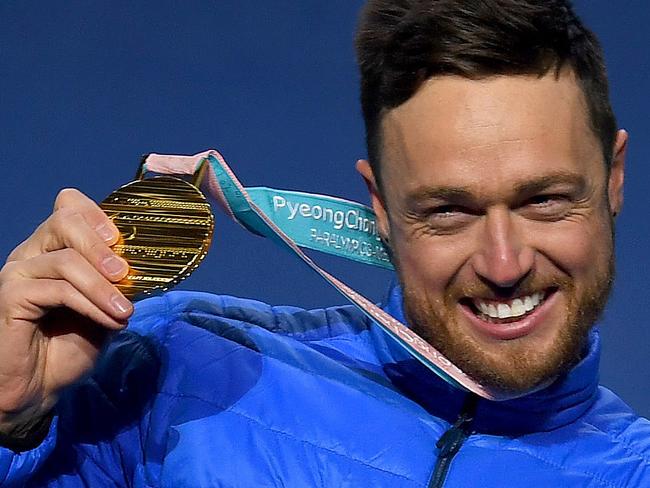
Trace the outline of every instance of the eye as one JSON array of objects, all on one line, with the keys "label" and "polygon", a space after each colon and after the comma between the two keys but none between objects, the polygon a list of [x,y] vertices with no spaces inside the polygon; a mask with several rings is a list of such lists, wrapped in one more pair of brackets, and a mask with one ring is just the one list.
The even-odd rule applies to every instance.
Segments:
[{"label": "eye", "polygon": [[538,195],[531,198],[528,202],[529,205],[540,207],[545,207],[555,205],[569,200],[566,196],[553,194],[549,194],[547,195]]},{"label": "eye", "polygon": [[461,207],[454,205],[443,205],[434,208],[430,210],[429,215],[433,216],[436,218],[450,218],[462,213],[463,209]]},{"label": "eye", "polygon": [[476,214],[471,209],[457,205],[441,205],[429,209],[426,213],[426,220],[429,226],[434,229],[450,231],[461,228],[470,222]]},{"label": "eye", "polygon": [[560,218],[566,214],[571,209],[571,199],[568,195],[556,194],[540,194],[542,195],[537,195],[527,200],[524,205],[524,210],[530,212],[533,217],[539,216],[539,217],[551,219]]}]

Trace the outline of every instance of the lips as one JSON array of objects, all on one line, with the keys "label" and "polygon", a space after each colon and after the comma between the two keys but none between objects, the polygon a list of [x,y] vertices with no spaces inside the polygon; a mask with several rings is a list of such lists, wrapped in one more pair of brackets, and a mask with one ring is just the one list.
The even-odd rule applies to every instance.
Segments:
[{"label": "lips", "polygon": [[476,297],[462,299],[460,305],[463,313],[477,331],[493,339],[502,340],[509,340],[526,336],[542,326],[545,319],[557,298],[557,289],[548,289],[504,300],[496,300]]}]

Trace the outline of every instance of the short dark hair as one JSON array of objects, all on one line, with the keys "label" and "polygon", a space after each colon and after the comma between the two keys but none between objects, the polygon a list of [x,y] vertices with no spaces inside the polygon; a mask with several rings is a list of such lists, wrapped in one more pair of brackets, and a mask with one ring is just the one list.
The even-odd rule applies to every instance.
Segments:
[{"label": "short dark hair", "polygon": [[602,49],[595,35],[584,26],[567,0],[369,0],[362,11],[356,37],[357,58],[361,74],[361,100],[366,129],[368,156],[376,176],[380,177],[379,166],[381,154],[381,120],[384,112],[400,105],[413,96],[425,80],[440,75],[457,75],[472,79],[479,79],[495,75],[544,75],[554,68],[556,75],[567,65],[574,71],[586,100],[591,127],[601,143],[606,167],[610,167],[617,126],[609,99],[609,91]]}]

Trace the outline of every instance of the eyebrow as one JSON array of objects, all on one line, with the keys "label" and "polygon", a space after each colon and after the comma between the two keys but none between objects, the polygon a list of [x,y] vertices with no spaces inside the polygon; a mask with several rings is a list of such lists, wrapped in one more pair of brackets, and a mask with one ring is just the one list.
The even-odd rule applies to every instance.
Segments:
[{"label": "eyebrow", "polygon": [[566,172],[559,172],[540,177],[514,185],[514,190],[517,195],[526,194],[534,194],[545,190],[551,187],[561,185],[569,186],[575,188],[581,193],[587,186],[587,181],[584,176],[576,173]]},{"label": "eyebrow", "polygon": [[[576,189],[578,193],[582,193],[587,185],[587,181],[585,177],[579,174],[570,172],[557,172],[517,183],[513,186],[513,190],[512,194],[520,198],[527,195],[533,195],[553,187],[561,185],[567,186]],[[415,190],[407,196],[407,203],[416,204],[433,200],[458,203],[469,202],[473,202],[484,199],[482,192],[476,193],[468,186],[452,187],[454,186],[439,186],[435,187],[422,187]]]}]

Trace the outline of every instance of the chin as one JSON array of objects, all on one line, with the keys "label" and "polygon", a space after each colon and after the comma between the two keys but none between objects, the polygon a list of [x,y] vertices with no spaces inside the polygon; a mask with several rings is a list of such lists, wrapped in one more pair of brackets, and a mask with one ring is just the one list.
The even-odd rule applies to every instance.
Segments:
[{"label": "chin", "polygon": [[563,293],[553,292],[535,312],[520,320],[503,323],[485,321],[463,305],[451,309],[457,312],[441,316],[428,300],[415,300],[412,295],[405,299],[405,309],[409,323],[416,332],[468,375],[488,387],[519,394],[538,390],[548,385],[575,366],[583,357],[589,332],[594,321],[584,313],[578,313],[579,307],[565,298]]}]

